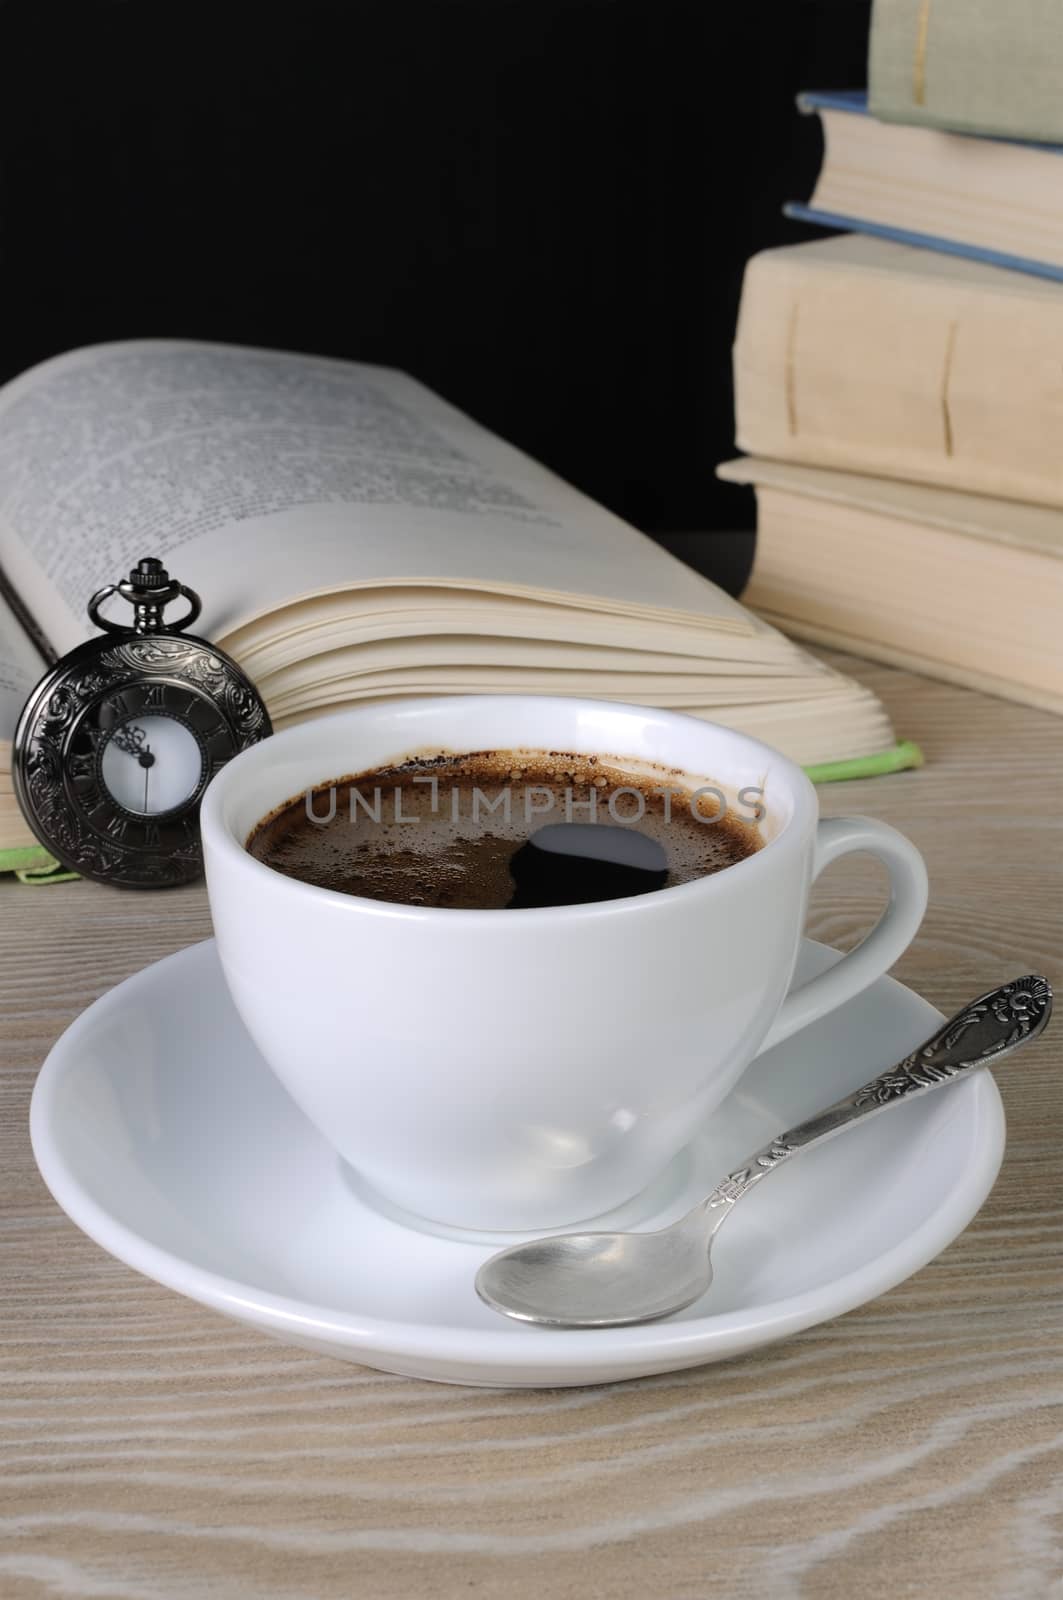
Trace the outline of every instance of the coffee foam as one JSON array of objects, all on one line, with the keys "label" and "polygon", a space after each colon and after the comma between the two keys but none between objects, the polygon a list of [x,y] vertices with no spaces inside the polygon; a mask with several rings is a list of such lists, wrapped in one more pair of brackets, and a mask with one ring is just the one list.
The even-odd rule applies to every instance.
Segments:
[{"label": "coffee foam", "polygon": [[[263,818],[247,840],[250,852],[282,872],[329,888],[395,902],[459,908],[508,906],[515,887],[509,866],[521,858],[514,854],[541,827],[563,821],[590,822],[592,797],[598,822],[632,826],[662,843],[667,860],[667,879],[648,885],[657,888],[710,874],[756,851],[763,842],[754,823],[729,812],[719,821],[720,803],[711,793],[690,799],[699,785],[678,767],[643,763],[637,772],[617,758],[568,752],[496,749],[465,752],[422,750],[393,765],[340,777],[313,788],[313,811],[321,818],[334,806],[333,820],[320,828],[307,821],[306,796],[295,797]],[[586,891],[583,900],[606,899],[635,891],[614,883],[611,892]],[[510,814],[489,808],[509,791]],[[542,808],[543,790],[555,796],[552,809]],[[630,823],[633,807],[645,811],[638,825]],[[694,805],[703,821],[696,822],[688,809]],[[594,866],[595,881],[609,878]],[[612,795],[619,810],[605,809]],[[654,790],[671,789],[671,800]],[[375,803],[379,820],[369,819]],[[571,903],[564,899],[531,903]]]}]

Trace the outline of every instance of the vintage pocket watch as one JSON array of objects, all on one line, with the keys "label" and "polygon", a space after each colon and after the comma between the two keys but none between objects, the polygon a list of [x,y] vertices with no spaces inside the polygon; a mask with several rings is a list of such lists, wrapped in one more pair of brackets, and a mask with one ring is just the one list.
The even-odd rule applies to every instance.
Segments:
[{"label": "vintage pocket watch", "polygon": [[[88,616],[104,632],[72,650],[52,667],[33,690],[21,714],[13,745],[12,772],[15,791],[27,821],[42,844],[65,866],[86,877],[124,887],[153,888],[182,884],[203,872],[198,817],[201,797],[212,776],[235,754],[272,733],[269,717],[254,685],[233,660],[209,642],[183,632],[201,613],[199,596],[169,576],[160,560],[142,559],[125,580],[99,590],[88,603]],[[131,625],[123,626],[99,614],[101,605],[115,593],[135,607]],[[175,623],[164,622],[163,609],[181,596],[189,608]]]}]

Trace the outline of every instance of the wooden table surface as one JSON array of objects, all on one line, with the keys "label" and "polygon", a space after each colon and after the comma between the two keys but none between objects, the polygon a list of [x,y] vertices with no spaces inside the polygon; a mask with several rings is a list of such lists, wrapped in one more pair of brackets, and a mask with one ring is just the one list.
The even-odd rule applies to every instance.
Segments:
[{"label": "wooden table surface", "polygon": [[[84,883],[33,889],[0,882],[2,1072],[0,1076],[0,1597],[61,1596],[146,1600],[465,1597],[639,1600],[916,1596],[1040,1600],[1063,1591],[1063,1021],[999,1078],[1010,1126],[1003,1172],[981,1215],[936,1262],[876,1302],[779,1345],[728,1363],[614,1386],[552,1391],[467,1390],[383,1375],[277,1345],[144,1280],[84,1239],[53,1203],[34,1169],[25,1125],[32,1081],[49,1045],[88,1002],[142,966],[210,933],[204,891],[128,895]],[[923,743],[925,770],[821,789],[824,812],[870,811],[902,828],[925,853],[931,877],[930,913],[896,974],[946,1012],[1007,976],[1034,969],[1063,979],[1063,720],[867,663],[834,657],[885,697],[900,734]],[[868,926],[882,890],[875,866],[850,859],[817,886],[810,933],[845,948]]]}]

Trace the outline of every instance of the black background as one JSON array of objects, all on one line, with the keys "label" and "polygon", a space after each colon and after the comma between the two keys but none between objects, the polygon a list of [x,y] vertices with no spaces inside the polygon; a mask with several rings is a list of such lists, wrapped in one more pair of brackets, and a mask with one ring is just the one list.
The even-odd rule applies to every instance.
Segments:
[{"label": "black background", "polygon": [[797,89],[864,83],[869,0],[353,0],[331,4],[294,0],[285,8],[140,0],[59,5],[27,0],[0,5],[0,379],[74,344],[132,336],[199,337],[320,352],[401,366],[619,512],[734,584],[735,541],[708,533],[750,526],[748,492],[714,482],[712,466],[733,451],[730,349],[743,263],[753,250],[808,235],[779,215],[785,198],[808,198],[820,156],[818,122],[795,113]]}]

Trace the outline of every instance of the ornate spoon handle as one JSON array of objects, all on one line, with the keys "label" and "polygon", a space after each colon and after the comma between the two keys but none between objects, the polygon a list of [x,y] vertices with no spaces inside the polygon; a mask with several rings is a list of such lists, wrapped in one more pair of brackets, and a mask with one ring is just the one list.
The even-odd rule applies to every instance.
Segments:
[{"label": "ornate spoon handle", "polygon": [[981,1068],[1040,1032],[1051,1015],[1052,993],[1045,977],[1030,975],[1012,981],[968,1004],[918,1049],[874,1079],[807,1120],[778,1136],[730,1174],[691,1215],[722,1208],[714,1227],[718,1227],[738,1199],[769,1173],[796,1153],[830,1139],[857,1122],[879,1113],[901,1100],[928,1092],[968,1072]]}]

